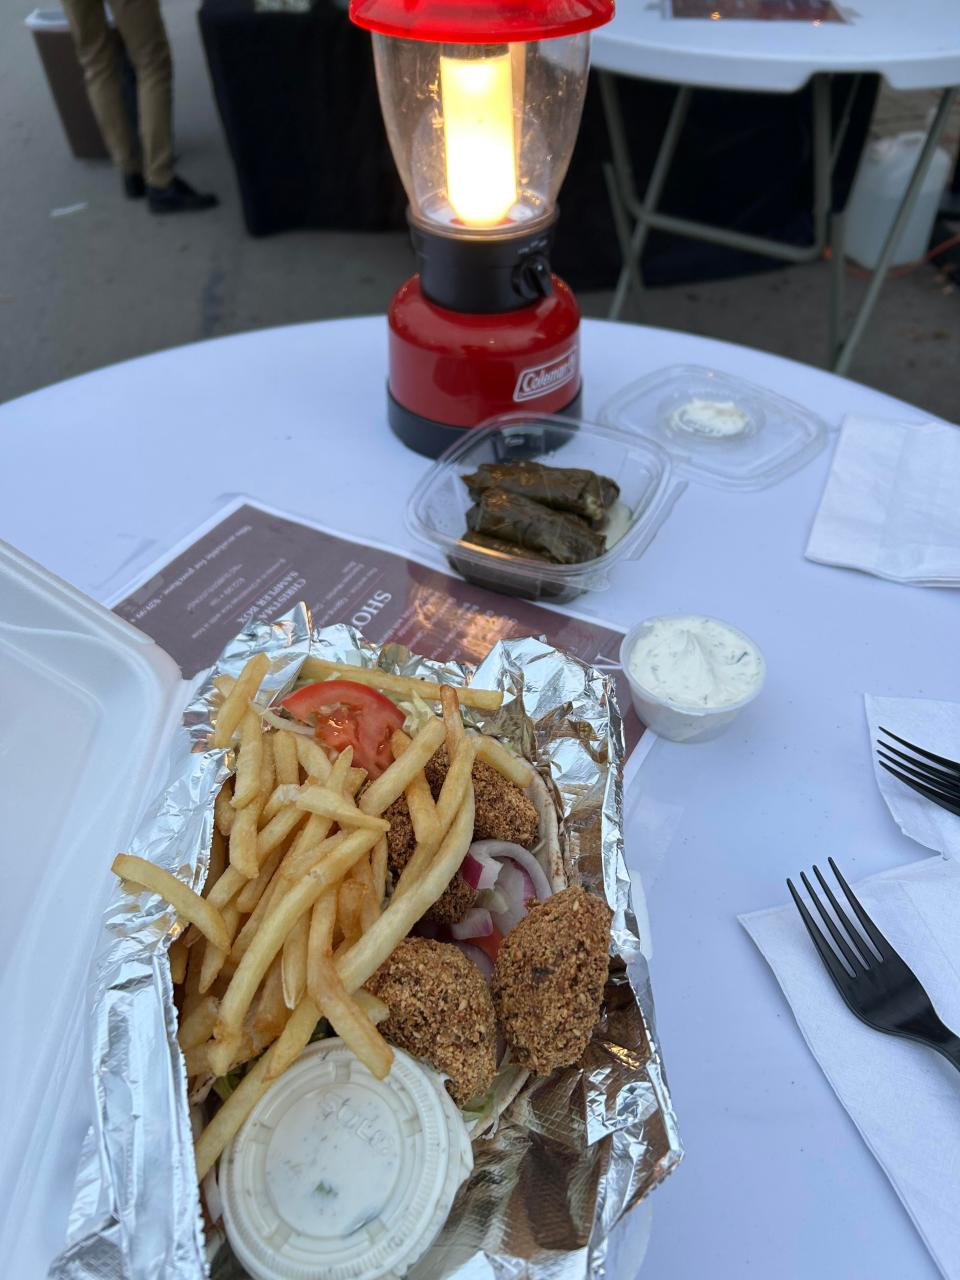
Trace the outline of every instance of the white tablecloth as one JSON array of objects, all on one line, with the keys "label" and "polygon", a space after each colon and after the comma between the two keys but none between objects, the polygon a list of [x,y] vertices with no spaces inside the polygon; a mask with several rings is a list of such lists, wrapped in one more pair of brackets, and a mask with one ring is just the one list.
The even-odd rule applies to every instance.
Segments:
[{"label": "white tablecloth", "polygon": [[663,0],[620,0],[613,22],[592,33],[592,62],[595,67],[632,76],[694,86],[785,93],[796,92],[817,72],[869,72],[881,74],[892,88],[899,90],[942,88],[960,83],[960,20],[955,0],[870,0],[854,5],[834,0],[837,8],[851,17],[848,23],[788,21],[677,19],[665,15]]},{"label": "white tablecloth", "polygon": [[[784,876],[832,852],[853,879],[923,853],[896,831],[872,780],[861,693],[956,698],[955,594],[907,587],[805,561],[802,555],[829,461],[829,450],[801,472],[766,492],[737,494],[690,486],[643,558],[618,570],[613,588],[582,603],[624,627],[650,613],[696,610],[729,618],[760,642],[769,663],[768,688],[725,738],[695,747],[660,742],[631,782],[627,858],[646,874],[655,943],[653,970],[661,1039],[688,1157],[654,1198],[653,1236],[644,1273],[658,1280],[754,1276],[761,1280],[922,1280],[937,1274],[892,1190],[808,1052],[771,973],[736,921],[736,914],[785,900]],[[101,600],[238,492],[401,547],[411,544],[403,522],[407,494],[428,463],[400,446],[386,430],[384,408],[385,323],[377,318],[272,330],[186,347],[108,369],[0,406],[0,535]],[[656,330],[589,321],[583,331],[587,413],[627,382],[668,363],[706,363],[765,384],[819,411],[834,426],[848,411],[921,421],[928,415],[820,371],[734,346]]]}]

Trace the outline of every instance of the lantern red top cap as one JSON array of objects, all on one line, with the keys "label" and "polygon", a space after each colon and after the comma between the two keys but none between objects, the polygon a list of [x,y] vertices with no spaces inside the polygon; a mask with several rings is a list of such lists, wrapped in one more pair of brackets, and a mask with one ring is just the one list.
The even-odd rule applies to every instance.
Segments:
[{"label": "lantern red top cap", "polygon": [[613,19],[615,0],[350,0],[349,17],[358,26],[383,35],[435,43],[492,44],[533,41],[571,35],[598,27]]}]

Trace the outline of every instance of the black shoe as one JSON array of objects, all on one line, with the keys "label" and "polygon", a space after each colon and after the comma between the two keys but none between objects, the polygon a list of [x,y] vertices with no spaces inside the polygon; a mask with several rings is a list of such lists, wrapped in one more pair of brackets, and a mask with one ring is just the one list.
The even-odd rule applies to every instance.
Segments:
[{"label": "black shoe", "polygon": [[126,198],[131,200],[138,199],[145,197],[147,188],[142,173],[130,173],[123,175],[123,185]]},{"label": "black shoe", "polygon": [[219,202],[215,195],[198,193],[187,183],[179,177],[175,177],[168,186],[160,188],[150,186],[146,188],[149,208],[152,213],[159,214],[206,210],[217,206]]}]

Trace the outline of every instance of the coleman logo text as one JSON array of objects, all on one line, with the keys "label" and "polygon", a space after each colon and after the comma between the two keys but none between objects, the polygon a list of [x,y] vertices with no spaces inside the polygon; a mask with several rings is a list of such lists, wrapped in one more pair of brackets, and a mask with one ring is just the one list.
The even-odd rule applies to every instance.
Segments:
[{"label": "coleman logo text", "polygon": [[547,363],[522,371],[518,378],[513,398],[515,402],[522,402],[543,396],[576,379],[578,362],[576,349]]}]

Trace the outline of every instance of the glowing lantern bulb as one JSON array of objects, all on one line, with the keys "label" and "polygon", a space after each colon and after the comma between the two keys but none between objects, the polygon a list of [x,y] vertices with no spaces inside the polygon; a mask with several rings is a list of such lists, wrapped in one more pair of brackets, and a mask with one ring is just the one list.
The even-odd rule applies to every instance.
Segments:
[{"label": "glowing lantern bulb", "polygon": [[517,182],[511,56],[506,52],[475,59],[440,56],[441,105],[442,109],[448,199],[459,220],[467,226],[482,227],[495,225],[503,220],[517,199]]}]

